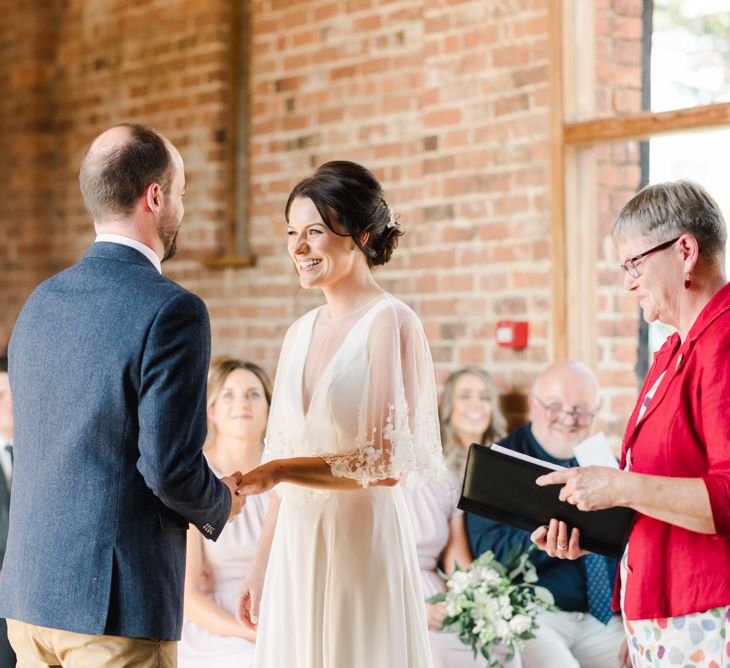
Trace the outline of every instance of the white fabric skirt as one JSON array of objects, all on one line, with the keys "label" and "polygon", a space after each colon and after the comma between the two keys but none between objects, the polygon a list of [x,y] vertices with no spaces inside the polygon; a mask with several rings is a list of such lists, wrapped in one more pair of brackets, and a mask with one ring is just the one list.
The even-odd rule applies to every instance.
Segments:
[{"label": "white fabric skirt", "polygon": [[432,664],[415,542],[407,508],[400,488],[396,486],[313,494],[292,489],[284,490],[265,580],[256,646],[255,667],[262,668],[430,668]]}]

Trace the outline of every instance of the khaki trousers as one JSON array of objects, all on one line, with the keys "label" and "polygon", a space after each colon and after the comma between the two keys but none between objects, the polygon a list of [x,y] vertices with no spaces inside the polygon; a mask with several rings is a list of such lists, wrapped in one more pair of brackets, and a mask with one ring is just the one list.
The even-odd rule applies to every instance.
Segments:
[{"label": "khaki trousers", "polygon": [[12,619],[7,619],[8,636],[17,656],[17,668],[43,668],[52,667],[61,668],[177,668],[177,642],[110,636],[101,636],[89,635],[32,625]]}]

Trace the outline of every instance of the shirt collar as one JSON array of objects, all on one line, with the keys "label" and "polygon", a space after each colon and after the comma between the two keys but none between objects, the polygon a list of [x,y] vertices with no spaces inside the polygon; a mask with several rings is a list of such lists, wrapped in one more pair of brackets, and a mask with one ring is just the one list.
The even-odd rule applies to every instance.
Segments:
[{"label": "shirt collar", "polygon": [[121,244],[132,248],[143,254],[153,265],[159,273],[162,273],[161,262],[159,257],[151,248],[132,238],[120,235],[103,233],[96,236],[95,242],[105,242]]}]

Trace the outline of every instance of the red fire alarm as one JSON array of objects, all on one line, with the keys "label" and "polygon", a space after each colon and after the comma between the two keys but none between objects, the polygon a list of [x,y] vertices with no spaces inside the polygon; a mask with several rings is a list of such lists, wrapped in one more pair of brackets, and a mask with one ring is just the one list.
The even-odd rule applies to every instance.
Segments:
[{"label": "red fire alarm", "polygon": [[496,341],[500,347],[507,347],[519,350],[527,347],[528,339],[528,323],[523,321],[498,321],[496,328]]}]

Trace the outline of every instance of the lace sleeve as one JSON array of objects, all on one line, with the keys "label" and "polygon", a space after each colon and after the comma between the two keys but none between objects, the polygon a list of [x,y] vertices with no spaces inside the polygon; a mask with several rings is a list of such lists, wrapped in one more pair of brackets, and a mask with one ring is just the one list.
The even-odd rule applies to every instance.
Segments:
[{"label": "lace sleeve", "polygon": [[407,473],[407,485],[412,486],[445,473],[441,451],[435,381],[430,350],[420,321],[406,305],[390,297],[390,304],[375,317],[369,331],[367,349],[367,370],[358,412],[355,447],[345,452],[324,456],[334,475],[352,478],[364,486],[388,478],[398,478]]}]

